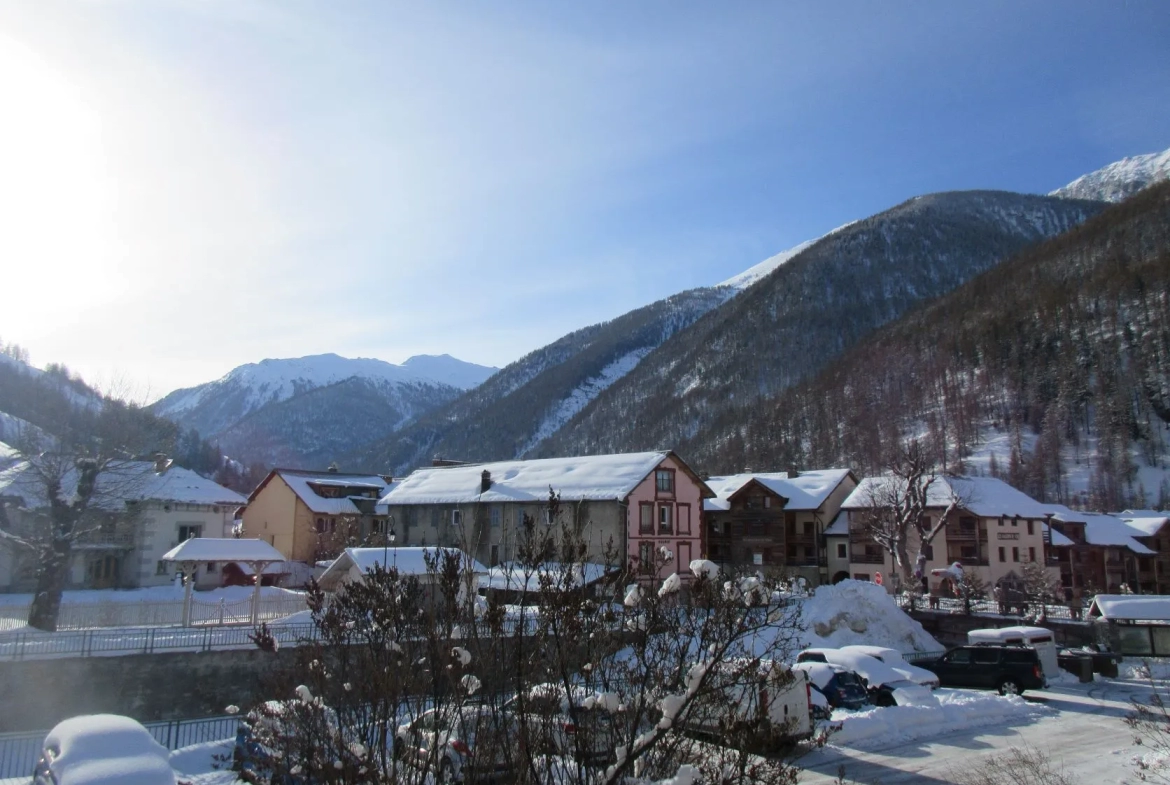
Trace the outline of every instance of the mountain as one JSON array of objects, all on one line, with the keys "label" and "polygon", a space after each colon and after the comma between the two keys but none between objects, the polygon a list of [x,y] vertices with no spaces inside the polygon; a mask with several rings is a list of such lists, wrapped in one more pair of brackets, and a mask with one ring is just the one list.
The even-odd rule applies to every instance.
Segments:
[{"label": "mountain", "polygon": [[1147,189],[1064,234],[1023,251],[959,287],[878,330],[809,379],[778,394],[721,410],[717,420],[677,446],[692,463],[716,474],[745,467],[848,465],[863,472],[880,471],[898,444],[908,436],[920,436],[933,457],[944,469],[997,475],[1038,499],[1103,510],[1170,505],[1170,252],[1170,181]]},{"label": "mountain", "polygon": [[602,392],[632,370],[659,345],[738,293],[735,287],[723,286],[686,291],[637,309],[615,319],[577,330],[509,365],[484,383],[443,407],[433,410],[402,430],[358,450],[344,460],[346,464],[401,474],[439,455],[466,460],[499,459],[526,456]]},{"label": "mountain", "polygon": [[830,233],[775,268],[767,276],[664,343],[616,383],[609,387],[534,451],[535,456],[601,453],[672,447],[705,439],[710,423],[807,378],[877,328],[922,303],[947,292],[1028,245],[1062,233],[1103,209],[1104,203],[988,191],[940,193],[914,198],[889,210]]},{"label": "mountain", "polygon": [[1117,202],[1123,200],[1154,183],[1170,178],[1170,149],[1162,152],[1129,157],[1082,176],[1063,187],[1052,192],[1051,196]]}]

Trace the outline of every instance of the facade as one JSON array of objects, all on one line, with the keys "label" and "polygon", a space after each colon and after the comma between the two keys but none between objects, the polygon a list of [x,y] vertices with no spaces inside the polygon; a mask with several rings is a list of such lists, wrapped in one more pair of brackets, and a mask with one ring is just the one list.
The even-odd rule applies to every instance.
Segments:
[{"label": "facade", "polygon": [[[1042,504],[998,479],[983,477],[940,477],[929,488],[926,515],[934,525],[946,513],[944,526],[926,549],[926,575],[931,592],[946,591],[943,582],[949,579],[931,575],[932,570],[942,571],[958,561],[965,570],[974,570],[989,586],[1018,584],[1021,564],[1039,561],[1047,565],[1055,581],[1060,573],[1050,562],[1046,542],[1047,522],[1058,506]],[[874,580],[880,572],[889,591],[896,591],[901,580],[890,555],[874,542],[865,529],[865,517],[883,497],[887,484],[901,481],[891,477],[873,477],[864,479],[841,505],[849,520],[849,574],[857,580]],[[919,551],[912,532],[908,550],[911,560]]]},{"label": "facade", "polygon": [[1148,510],[1127,510],[1114,515],[1126,522],[1129,527],[1137,531],[1135,539],[1152,551],[1152,555],[1139,555],[1137,559],[1138,584],[1142,593],[1170,594],[1170,525],[1170,518],[1163,512]]},{"label": "facade", "polygon": [[386,517],[376,509],[378,500],[391,486],[393,479],[377,475],[354,474],[331,471],[309,471],[279,468],[272,470],[249,496],[241,517],[244,536],[266,541],[291,560],[311,563],[336,554],[322,552],[329,549],[336,533],[343,528],[352,528],[359,542],[384,531]]},{"label": "facade", "polygon": [[751,473],[709,478],[707,483],[717,496],[704,502],[705,557],[722,565],[753,568],[804,579],[814,585],[828,583],[833,573],[830,569],[826,530],[837,516],[840,506],[858,484],[857,478],[847,468],[803,472]]},{"label": "facade", "polygon": [[[161,556],[184,540],[199,537],[230,538],[234,511],[244,500],[243,496],[187,469],[170,465],[168,461],[127,462],[112,465],[100,478],[85,533],[75,543],[67,588],[138,588],[172,583],[174,572]],[[0,474],[0,498],[7,499],[7,509],[14,531],[30,534],[48,524],[45,498],[28,464],[18,464]],[[36,560],[13,546],[0,544],[0,591],[28,591],[35,585]],[[196,576],[196,588],[220,586],[222,565],[208,564]]]},{"label": "facade", "polygon": [[1156,593],[1153,563],[1157,554],[1139,540],[1144,533],[1120,518],[1108,515],[1075,511],[1058,505],[1051,522],[1053,529],[1063,535],[1067,544],[1059,544],[1054,540],[1050,552],[1050,563],[1059,568],[1062,585],[1070,596],[1089,596],[1101,593],[1117,594],[1125,584],[1134,592]]},{"label": "facade", "polygon": [[[673,554],[674,562],[661,570],[665,574],[701,555],[701,501],[712,492],[682,460],[671,451],[449,465],[420,469],[396,484],[379,502],[378,511],[385,514],[397,545],[458,547],[489,568],[516,559],[525,515],[543,526],[570,526],[586,543],[586,560],[601,564],[632,564],[644,570],[661,547]],[[559,520],[548,520],[548,501],[550,488],[560,496]]]}]

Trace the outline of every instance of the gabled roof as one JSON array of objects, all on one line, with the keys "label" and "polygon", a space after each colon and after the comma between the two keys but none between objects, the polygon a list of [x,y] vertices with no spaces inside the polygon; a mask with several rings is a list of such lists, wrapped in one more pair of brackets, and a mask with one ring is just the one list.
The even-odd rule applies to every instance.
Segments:
[{"label": "gabled roof", "polygon": [[[243,496],[186,468],[172,466],[162,472],[157,471],[155,463],[148,461],[120,461],[112,463],[98,476],[97,489],[93,498],[97,508],[113,511],[121,510],[127,502],[152,501],[207,505],[237,505],[244,502]],[[0,496],[18,496],[27,508],[38,509],[47,506],[43,483],[32,465],[25,460],[0,473]],[[68,493],[72,493],[77,483],[76,472],[70,471],[63,484]]]},{"label": "gabled roof", "polygon": [[1128,525],[1140,532],[1139,536],[1154,536],[1170,521],[1170,517],[1165,513],[1144,510],[1132,511],[1127,510],[1116,515],[1126,521]]},{"label": "gabled roof", "polygon": [[275,477],[279,477],[313,513],[327,515],[360,515],[360,510],[348,497],[328,498],[319,495],[311,486],[353,488],[365,491],[376,491],[379,497],[395,484],[378,475],[276,468],[252,491],[247,500],[250,504]]},{"label": "gabled roof", "polygon": [[428,559],[436,560],[448,553],[460,558],[464,568],[477,575],[487,573],[489,569],[457,548],[433,547],[346,548],[339,557],[332,562],[318,580],[322,586],[330,586],[340,581],[355,565],[363,575],[370,572],[377,566],[397,570],[400,574],[419,576],[429,574]]},{"label": "gabled roof", "polygon": [[195,538],[184,541],[161,557],[162,561],[177,562],[259,562],[265,563],[283,562],[286,558],[270,544],[260,539],[239,539],[238,538]]},{"label": "gabled roof", "polygon": [[[515,502],[526,503],[547,501],[550,487],[565,501],[623,500],[669,456],[698,484],[705,496],[711,493],[685,463],[669,450],[637,453],[509,461],[419,469],[400,481],[379,500],[382,505],[493,503]],[[484,471],[490,474],[490,486],[486,492],[481,492],[481,479]]]},{"label": "gabled roof", "polygon": [[788,500],[784,510],[817,510],[834,490],[852,473],[849,469],[825,469],[798,473],[795,477],[790,478],[787,472],[765,473],[744,473],[727,476],[711,477],[706,482],[715,494],[715,498],[704,501],[704,510],[726,510],[730,508],[731,499],[754,481],[773,493]]},{"label": "gabled roof", "polygon": [[841,510],[825,530],[823,535],[827,537],[836,536],[849,536],[849,527],[848,512],[845,510]]},{"label": "gabled roof", "polygon": [[1074,541],[1047,524],[1044,524],[1045,530],[1049,534],[1050,542],[1053,547],[1066,547],[1074,545]]},{"label": "gabled roof", "polygon": [[[928,493],[928,507],[934,509],[940,509],[949,506],[953,493],[963,500],[962,508],[981,517],[1002,517],[1043,518],[1054,513],[1058,505],[1040,503],[999,479],[988,477],[952,477],[940,475],[930,487]],[[903,483],[898,479],[890,476],[866,477],[843,503],[842,509],[866,509],[872,506],[873,493],[879,495],[885,483]]]},{"label": "gabled roof", "polygon": [[1085,527],[1085,539],[1088,544],[1109,547],[1124,547],[1139,555],[1152,555],[1156,553],[1134,538],[1144,536],[1143,532],[1122,519],[1109,515],[1076,511],[1062,505],[1056,505],[1057,510],[1052,519],[1072,523],[1083,523]]},{"label": "gabled roof", "polygon": [[1089,616],[1100,616],[1106,619],[1129,621],[1170,621],[1170,597],[1145,595],[1106,595],[1098,594],[1089,607]]}]

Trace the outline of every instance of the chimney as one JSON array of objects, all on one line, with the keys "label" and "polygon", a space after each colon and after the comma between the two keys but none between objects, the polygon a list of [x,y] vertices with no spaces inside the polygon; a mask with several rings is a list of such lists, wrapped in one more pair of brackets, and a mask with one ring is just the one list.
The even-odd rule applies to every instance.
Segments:
[{"label": "chimney", "polygon": [[747,474],[751,474],[753,469],[749,466],[745,466],[743,469],[743,473]]},{"label": "chimney", "polygon": [[332,462],[327,469],[327,473],[335,474],[339,473],[339,467],[336,462]]},{"label": "chimney", "polygon": [[484,469],[481,475],[481,488],[480,493],[486,493],[491,488],[492,482],[490,472],[491,471]]},{"label": "chimney", "polygon": [[160,475],[165,473],[172,465],[173,461],[164,454],[160,453],[155,455],[154,464],[155,472]]},{"label": "chimney", "polygon": [[788,470],[787,475],[788,479],[794,479],[800,476],[798,468],[796,464],[791,464]]}]

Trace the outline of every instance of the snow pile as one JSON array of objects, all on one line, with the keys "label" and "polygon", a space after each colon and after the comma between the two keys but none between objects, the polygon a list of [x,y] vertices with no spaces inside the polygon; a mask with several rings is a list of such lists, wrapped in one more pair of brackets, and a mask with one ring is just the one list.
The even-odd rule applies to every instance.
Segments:
[{"label": "snow pile", "polygon": [[867,644],[886,647],[905,653],[942,651],[945,647],[940,644],[916,622],[898,607],[893,597],[880,586],[869,582],[845,580],[835,585],[818,587],[813,595],[803,601],[801,619],[806,628],[803,639],[803,647],[837,647],[856,644]]},{"label": "snow pile", "polygon": [[1017,696],[1000,696],[994,693],[940,689],[926,699],[909,701],[910,705],[876,708],[858,712],[834,711],[831,722],[840,728],[830,738],[830,743],[838,746],[867,747],[911,740],[978,726],[1028,723],[1050,710],[1037,704],[1030,703]]}]

